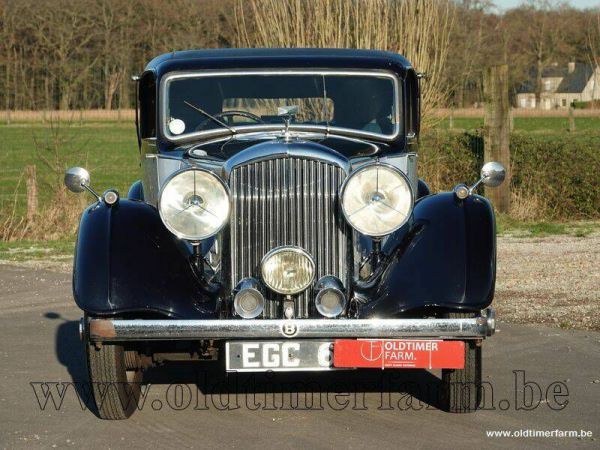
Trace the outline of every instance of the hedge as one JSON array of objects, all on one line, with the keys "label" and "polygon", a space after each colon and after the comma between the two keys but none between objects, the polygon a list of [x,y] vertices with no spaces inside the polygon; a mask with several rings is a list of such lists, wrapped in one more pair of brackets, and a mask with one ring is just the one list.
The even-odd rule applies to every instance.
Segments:
[{"label": "hedge", "polygon": [[[600,135],[540,135],[528,133],[512,133],[511,138],[511,216],[520,219],[547,219],[551,220],[600,219]],[[468,184],[476,180],[483,161],[483,138],[479,132],[469,132],[458,134],[447,132],[432,134],[422,137],[419,148],[419,174],[434,191],[448,190],[462,181]]]}]

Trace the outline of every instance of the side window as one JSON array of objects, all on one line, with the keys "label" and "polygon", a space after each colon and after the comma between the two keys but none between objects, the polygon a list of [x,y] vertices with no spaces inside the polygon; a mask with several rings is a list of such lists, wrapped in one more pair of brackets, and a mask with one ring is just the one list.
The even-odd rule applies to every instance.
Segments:
[{"label": "side window", "polygon": [[418,138],[420,125],[419,121],[420,111],[420,102],[419,81],[414,71],[409,71],[405,79],[406,93],[406,97],[405,101],[406,107],[406,132],[408,136],[412,134]]},{"label": "side window", "polygon": [[152,72],[148,72],[143,74],[139,82],[139,96],[140,118],[140,124],[141,138],[156,137],[156,83],[154,75]]}]

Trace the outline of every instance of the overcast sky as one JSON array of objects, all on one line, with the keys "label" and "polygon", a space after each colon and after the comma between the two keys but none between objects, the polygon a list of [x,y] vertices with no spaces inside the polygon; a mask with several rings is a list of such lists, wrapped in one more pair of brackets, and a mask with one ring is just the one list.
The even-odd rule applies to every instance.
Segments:
[{"label": "overcast sky", "polygon": [[[600,7],[600,0],[572,0],[568,1],[573,7],[581,8],[585,8]],[[519,6],[524,0],[493,0],[496,5],[501,9],[509,9],[513,7]]]}]

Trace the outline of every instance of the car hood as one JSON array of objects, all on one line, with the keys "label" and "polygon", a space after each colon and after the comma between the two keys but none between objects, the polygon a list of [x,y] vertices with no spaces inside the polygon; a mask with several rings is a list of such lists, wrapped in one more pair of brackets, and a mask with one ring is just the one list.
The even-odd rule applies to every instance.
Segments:
[{"label": "car hood", "polygon": [[381,143],[374,143],[364,140],[347,138],[339,136],[323,136],[315,138],[296,137],[286,141],[280,137],[276,137],[271,135],[259,135],[257,136],[242,136],[231,139],[192,145],[186,149],[191,157],[209,157],[222,160],[229,160],[239,153],[251,148],[258,148],[265,144],[281,144],[290,147],[294,147],[298,145],[312,146],[312,144],[318,144],[321,149],[327,148],[335,151],[347,159],[352,159],[358,157],[370,157],[391,151],[390,145]]}]

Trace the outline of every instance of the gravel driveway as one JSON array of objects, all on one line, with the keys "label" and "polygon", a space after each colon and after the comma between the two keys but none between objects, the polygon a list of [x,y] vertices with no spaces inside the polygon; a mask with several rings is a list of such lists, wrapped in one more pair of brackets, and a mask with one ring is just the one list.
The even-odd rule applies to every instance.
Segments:
[{"label": "gravel driveway", "polygon": [[576,237],[560,235],[541,238],[522,238],[498,237],[498,266],[495,305],[499,316],[505,321],[520,323],[543,323],[568,328],[600,330],[600,234],[596,233],[585,237]]}]

